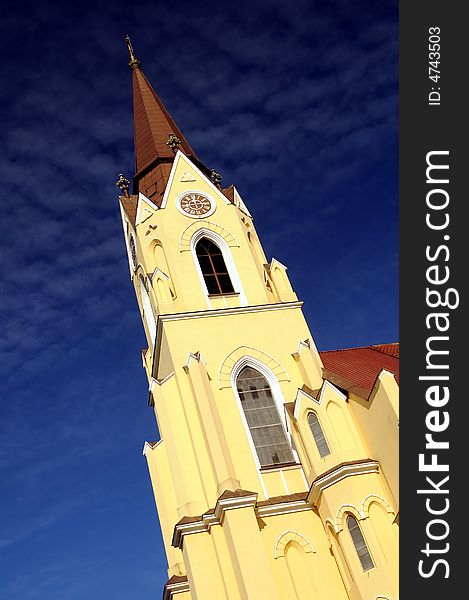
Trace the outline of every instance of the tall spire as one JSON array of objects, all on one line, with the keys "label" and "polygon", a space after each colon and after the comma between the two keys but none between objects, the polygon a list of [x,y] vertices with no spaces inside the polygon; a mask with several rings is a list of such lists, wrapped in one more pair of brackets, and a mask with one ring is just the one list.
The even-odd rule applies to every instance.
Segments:
[{"label": "tall spire", "polygon": [[168,112],[141,70],[141,63],[135,56],[129,36],[125,36],[130,58],[129,67],[132,71],[133,87],[134,122],[134,138],[136,173],[134,177],[134,192],[141,191],[155,202],[159,203],[164,191],[175,155],[178,149],[188,156],[198,161],[195,154],[185,137]]}]

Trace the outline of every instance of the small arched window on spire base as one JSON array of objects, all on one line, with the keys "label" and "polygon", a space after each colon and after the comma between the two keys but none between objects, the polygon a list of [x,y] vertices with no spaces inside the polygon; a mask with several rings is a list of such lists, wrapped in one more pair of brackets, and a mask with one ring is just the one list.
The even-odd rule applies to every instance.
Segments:
[{"label": "small arched window on spire base", "polygon": [[295,458],[293,454],[291,445],[287,436],[270,386],[266,378],[258,370],[246,365],[240,372],[236,380],[236,385],[244,414],[258,458],[261,467],[294,462]]},{"label": "small arched window on spire base", "polygon": [[225,261],[222,251],[214,242],[204,237],[198,241],[195,248],[197,257],[200,267],[207,289],[208,295],[221,295],[233,293],[235,292]]},{"label": "small arched window on spire base", "polygon": [[156,337],[156,323],[151,303],[148,292],[146,288],[145,282],[142,276],[139,277],[140,289],[140,294],[141,298],[142,308],[143,317],[145,321],[152,346],[154,345]]}]

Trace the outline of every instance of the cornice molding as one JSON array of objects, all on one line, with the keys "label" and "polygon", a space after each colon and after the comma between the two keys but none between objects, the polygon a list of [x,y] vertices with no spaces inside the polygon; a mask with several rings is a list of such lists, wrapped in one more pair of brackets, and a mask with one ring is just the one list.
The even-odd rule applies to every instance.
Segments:
[{"label": "cornice molding", "polygon": [[180,522],[175,525],[173,535],[172,542],[172,546],[177,548],[182,549],[183,546],[184,536],[198,533],[207,532],[212,524],[217,524],[219,523],[211,523],[210,526],[204,522],[203,518],[194,522],[182,523]]},{"label": "cornice molding", "polygon": [[199,518],[195,517],[191,521],[183,519],[175,525],[173,535],[172,546],[182,549],[184,536],[199,533],[208,532],[213,525],[222,525],[224,518],[224,513],[229,510],[256,506],[258,494],[256,493],[245,494],[245,495],[233,497],[219,497],[213,511],[208,511]]},{"label": "cornice molding", "polygon": [[227,510],[249,507],[254,507],[256,506],[258,494],[253,492],[252,494],[239,497],[227,498],[222,498],[220,497],[217,501],[214,512],[214,516],[217,521],[221,524],[223,523],[224,515]]},{"label": "cornice molding", "polygon": [[200,517],[185,518],[175,525],[172,542],[172,546],[177,548],[182,549],[185,535],[208,532],[213,525],[222,525],[226,511],[241,508],[251,507],[255,510],[256,516],[262,518],[311,510],[313,509],[306,499],[299,499],[296,497],[290,501],[272,502],[263,503],[259,506],[257,503],[258,493],[246,493],[245,495],[233,497],[222,497],[223,495],[218,499],[214,510],[208,511]]},{"label": "cornice molding", "polygon": [[185,535],[208,532],[213,525],[222,525],[226,511],[239,508],[252,507],[255,511],[257,517],[262,518],[305,511],[314,510],[323,490],[348,477],[365,474],[379,473],[379,462],[370,458],[359,461],[351,461],[340,465],[318,477],[313,481],[307,497],[303,498],[293,495],[291,500],[257,502],[258,494],[254,492],[247,492],[243,490],[244,494],[234,496],[226,492],[219,497],[213,510],[208,511],[199,517],[184,517],[174,528],[172,546],[182,550]]},{"label": "cornice molding", "polygon": [[259,517],[263,518],[280,515],[311,510],[313,509],[310,504],[305,500],[296,500],[289,502],[283,502],[276,504],[269,504],[257,507],[256,512]]},{"label": "cornice molding", "polygon": [[322,492],[329,487],[348,477],[352,476],[375,473],[379,473],[379,462],[371,459],[360,461],[353,461],[346,463],[342,463],[330,471],[316,478],[312,483],[308,496],[309,504],[316,505]]},{"label": "cornice molding", "polygon": [[190,591],[190,586],[187,578],[180,577],[176,578],[174,577],[171,579],[180,579],[180,581],[177,580],[175,581],[170,580],[164,585],[163,600],[172,600],[176,594]]},{"label": "cornice molding", "polygon": [[251,313],[264,312],[272,310],[282,310],[302,307],[304,301],[294,301],[290,302],[257,305],[253,305],[215,309],[209,309],[200,311],[196,311],[168,314],[160,314],[158,317],[158,321],[163,323],[169,321],[174,321],[217,316],[228,316],[246,313]]},{"label": "cornice molding", "polygon": [[294,301],[290,302],[257,305],[234,307],[177,313],[158,315],[157,324],[157,329],[155,342],[153,350],[153,358],[152,371],[154,377],[155,371],[158,364],[159,357],[159,353],[161,345],[163,325],[167,322],[223,316],[264,312],[269,311],[294,309],[303,307],[303,301]]}]

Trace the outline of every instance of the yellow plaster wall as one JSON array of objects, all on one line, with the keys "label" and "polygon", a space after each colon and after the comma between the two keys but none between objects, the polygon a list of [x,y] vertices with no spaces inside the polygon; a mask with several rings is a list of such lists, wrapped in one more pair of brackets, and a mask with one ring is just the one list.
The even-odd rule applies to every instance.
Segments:
[{"label": "yellow plaster wall", "polygon": [[[247,228],[253,236],[254,228],[251,218],[245,215],[226,199],[224,195],[203,176],[198,174],[197,170],[183,155],[179,155],[172,181],[168,188],[168,198],[165,207],[154,211],[148,219],[136,225],[138,259],[146,273],[153,273],[155,266],[155,243],[163,248],[165,268],[169,273],[176,298],[171,302],[160,306],[160,312],[165,313],[181,312],[207,309],[208,303],[200,284],[200,280],[194,265],[194,260],[191,252],[180,240],[188,226],[195,226],[198,221],[215,225],[214,230],[223,236],[228,232],[236,241],[229,249],[231,253],[249,304],[261,304],[271,301],[266,290],[259,261],[264,257],[258,238],[252,244],[247,238]],[[196,190],[208,195],[215,200],[217,207],[215,213],[205,218],[192,219],[181,213],[176,206],[176,200],[182,193]],[[196,181],[180,181],[184,172],[190,172]],[[253,256],[257,257],[257,262],[253,260]]]},{"label": "yellow plaster wall", "polygon": [[[280,390],[285,402],[293,401],[299,388],[303,383],[292,355],[300,339],[308,337],[309,333],[300,308],[279,311],[271,310],[261,313],[233,315],[164,322],[163,326],[174,365],[174,373],[186,405],[186,418],[178,424],[173,414],[173,427],[186,428],[186,435],[192,438],[192,446],[197,455],[203,456],[207,443],[197,438],[198,422],[203,430],[208,424],[190,408],[188,398],[195,396],[187,387],[187,374],[184,369],[189,353],[201,352],[209,379],[208,385],[214,398],[221,435],[226,439],[227,448],[234,465],[233,477],[240,482],[242,488],[258,492],[264,498],[265,492],[256,463],[256,457],[251,448],[234,390],[230,387],[219,388],[218,376],[220,368],[227,355],[241,345],[246,346],[242,353],[255,356],[255,350],[269,350],[269,354],[282,366],[285,375],[279,383]],[[287,494],[281,473],[264,473],[264,480],[270,495]],[[288,493],[305,491],[305,481],[296,474],[286,473]],[[208,494],[209,506],[215,503],[217,495]],[[204,472],[208,478],[212,468],[208,465]],[[158,403],[154,408],[158,412]],[[215,344],[210,340],[218,340]]]},{"label": "yellow plaster wall", "polygon": [[398,512],[399,500],[399,430],[398,425],[399,421],[398,402],[399,389],[393,375],[389,373],[382,372],[378,380],[376,388],[368,401],[352,395],[350,405],[367,446],[369,455],[379,460],[382,470],[392,496],[392,504]]},{"label": "yellow plaster wall", "polygon": [[225,567],[217,561],[217,556],[210,535],[206,534],[194,534],[185,537],[183,550],[184,562],[185,562],[193,600],[207,600],[211,599],[228,600],[228,595],[221,569]]},{"label": "yellow plaster wall", "polygon": [[[345,401],[343,396],[332,385],[325,385],[319,398],[315,400],[304,393],[299,394],[296,407],[297,419],[293,419],[291,426],[295,445],[304,456],[303,460],[309,484],[317,477],[340,463],[367,458],[369,453],[359,434],[352,416],[350,405]],[[330,451],[329,455],[321,457],[314,440],[308,421],[309,412],[315,412],[324,434]]]},{"label": "yellow plaster wall", "polygon": [[[330,553],[328,541],[324,533],[324,528],[320,517],[311,510],[291,514],[265,517],[262,529],[262,540],[281,599],[293,599],[305,600],[310,597],[314,600],[325,600],[330,598],[336,600],[347,600],[346,593],[334,560]],[[292,582],[291,573],[288,564],[288,555],[283,557],[279,551],[275,559],[276,543],[286,534],[286,539],[298,540],[298,533],[304,540],[299,539],[299,544],[303,547],[302,556],[306,569],[310,576],[308,581],[311,596],[297,595],[297,590]],[[312,552],[305,542],[305,540],[312,548]]]},{"label": "yellow plaster wall", "polygon": [[[138,267],[132,274],[140,311],[139,275],[145,278],[158,328],[155,369],[151,367],[152,346],[144,357],[162,441],[146,453],[171,574],[188,574],[191,592],[181,594],[181,598],[244,600],[284,599],[313,600],[368,600],[380,595],[397,598],[397,528],[393,523],[397,494],[397,389],[387,375],[381,377],[375,394],[369,404],[351,395],[349,404],[333,386],[324,385],[319,403],[307,395],[297,393],[304,385],[315,391],[322,386],[322,363],[299,305],[277,310],[284,303],[297,301],[284,266],[275,259],[268,265],[251,218],[231,203],[180,153],[173,171],[164,208],[159,209],[146,202],[144,215],[135,227]],[[294,468],[259,469],[235,392],[223,369],[230,370],[242,355],[259,360],[274,374],[275,385],[283,403],[297,401],[296,417],[285,417],[302,465]],[[184,536],[183,552],[170,546],[174,526],[182,517],[199,516],[214,506],[223,490],[240,488],[256,492],[259,500],[306,491],[316,477],[344,462],[359,461],[369,457],[380,462],[380,474],[362,474],[341,480],[322,491],[315,509],[257,519],[252,506],[227,510],[220,525],[213,525],[210,531]],[[201,225],[223,237],[242,285],[243,295],[206,298],[188,242]],[[337,523],[337,514],[345,515],[347,506],[358,518],[376,567],[363,574],[349,536]],[[215,213],[199,221],[183,215],[175,206],[178,195],[194,189],[213,197],[217,205]],[[331,452],[328,457],[320,458],[306,418],[311,409],[317,413]],[[275,557],[275,546],[280,536],[293,531],[285,546],[283,555]],[[208,310],[240,307],[238,312],[204,316]],[[306,553],[304,540],[314,549]],[[198,312],[197,318],[188,318],[190,313]]]},{"label": "yellow plaster wall", "polygon": [[[338,540],[351,573],[352,580],[349,592],[352,598],[374,598],[381,594],[393,597],[397,596],[398,588],[398,561],[397,546],[395,542],[386,546],[386,555],[383,551],[384,540],[395,540],[397,533],[397,526],[393,523],[395,516],[387,496],[387,487],[381,475],[372,473],[348,477],[323,490],[318,503],[318,508],[323,522],[331,524],[336,532]],[[358,521],[374,564],[374,568],[364,572],[352,542],[346,523],[347,514],[352,514]],[[385,518],[379,513],[369,509],[378,502],[385,513]]]},{"label": "yellow plaster wall", "polygon": [[160,440],[157,446],[153,448],[147,445],[145,451],[146,458],[153,490],[164,543],[168,562],[168,576],[177,575],[185,575],[186,572],[181,551],[171,546],[174,524],[178,519],[176,497],[171,472],[164,441]]}]

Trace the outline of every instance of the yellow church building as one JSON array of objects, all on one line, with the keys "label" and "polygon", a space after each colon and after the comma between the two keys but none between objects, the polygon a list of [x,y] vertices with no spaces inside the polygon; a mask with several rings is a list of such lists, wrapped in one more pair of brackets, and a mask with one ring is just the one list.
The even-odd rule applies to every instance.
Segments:
[{"label": "yellow church building", "polygon": [[149,403],[155,411],[160,440],[144,445],[168,563],[168,579],[163,592],[163,600],[398,600],[398,344],[391,344],[318,353],[285,266],[274,258],[267,260],[247,206],[233,185],[223,190],[219,175],[201,162],[147,80],[128,40],[133,86],[136,172],[130,194],[130,182],[120,175],[120,206],[130,271],[148,343],[141,356],[149,384]]}]

